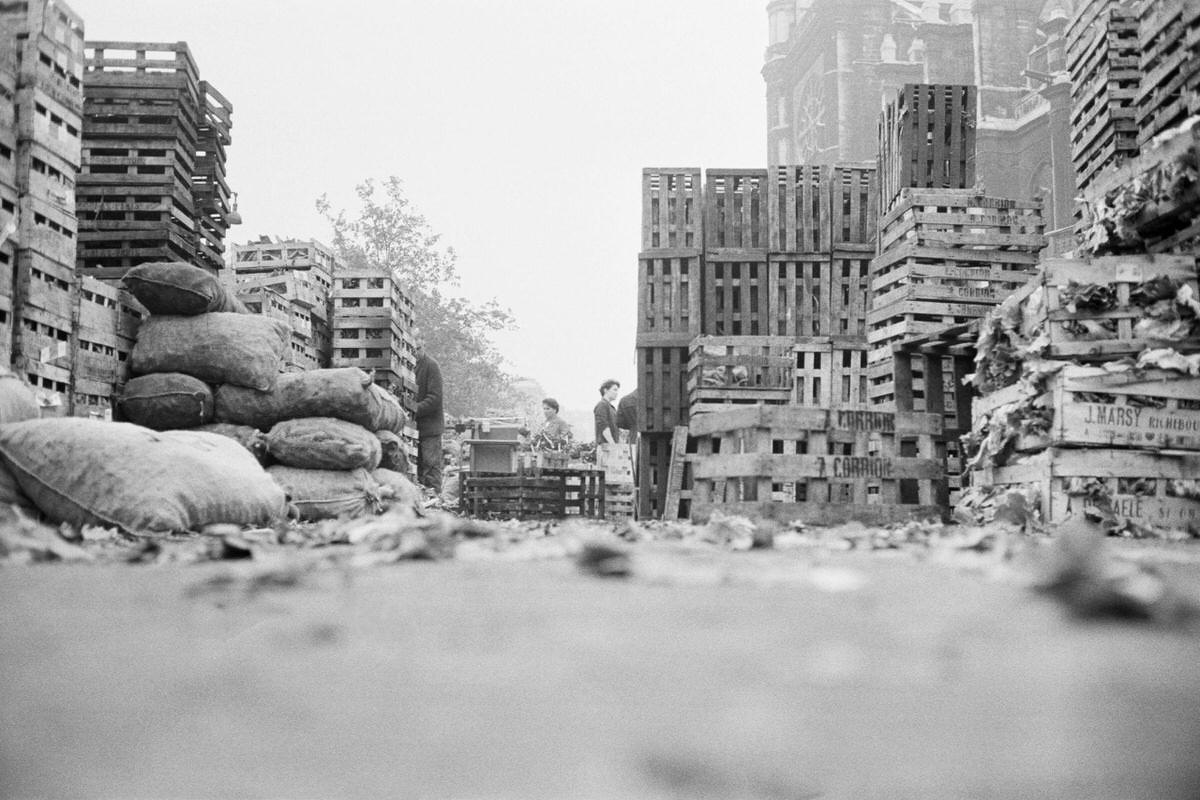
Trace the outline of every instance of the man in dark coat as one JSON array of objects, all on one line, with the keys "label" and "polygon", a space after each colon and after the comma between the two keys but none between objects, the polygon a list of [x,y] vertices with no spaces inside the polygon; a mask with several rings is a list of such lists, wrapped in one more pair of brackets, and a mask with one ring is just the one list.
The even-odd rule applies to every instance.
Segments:
[{"label": "man in dark coat", "polygon": [[597,445],[609,444],[618,442],[619,433],[617,425],[617,412],[614,404],[617,398],[620,386],[619,382],[613,379],[607,379],[600,386],[601,401],[594,408],[595,435]]},{"label": "man in dark coat", "polygon": [[442,435],[444,431],[443,384],[439,364],[426,353],[424,336],[420,329],[414,329],[416,355],[415,372],[416,390],[414,415],[417,425],[419,440],[419,454],[418,479],[421,484],[441,493],[443,480],[443,456]]},{"label": "man in dark coat", "polygon": [[637,411],[638,393],[636,389],[621,398],[617,408],[617,427],[624,435],[626,441],[633,441],[633,435],[637,428]]}]

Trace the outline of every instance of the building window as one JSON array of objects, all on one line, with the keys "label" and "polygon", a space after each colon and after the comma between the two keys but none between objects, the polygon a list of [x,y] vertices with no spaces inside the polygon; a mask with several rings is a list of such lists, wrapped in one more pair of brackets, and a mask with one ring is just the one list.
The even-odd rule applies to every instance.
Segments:
[{"label": "building window", "polygon": [[368,288],[376,289],[380,289],[384,288],[384,281],[385,279],[381,277],[375,278],[369,278],[367,282]]},{"label": "building window", "polygon": [[344,348],[340,351],[343,358],[359,358],[359,350],[356,348]]},{"label": "building window", "polygon": [[360,330],[355,328],[348,328],[341,331],[341,337],[347,339],[356,339],[360,338]]},{"label": "building window", "polygon": [[359,298],[342,298],[342,308],[356,308],[360,306],[360,302]]},{"label": "building window", "polygon": [[384,298],[368,298],[366,303],[367,307],[383,307],[384,303],[383,304]]},{"label": "building window", "polygon": [[341,281],[342,288],[349,289],[356,289],[360,288],[360,279],[356,278],[343,278]]},{"label": "building window", "polygon": [[382,358],[383,354],[382,349],[374,348],[369,348],[364,351],[366,358]]}]

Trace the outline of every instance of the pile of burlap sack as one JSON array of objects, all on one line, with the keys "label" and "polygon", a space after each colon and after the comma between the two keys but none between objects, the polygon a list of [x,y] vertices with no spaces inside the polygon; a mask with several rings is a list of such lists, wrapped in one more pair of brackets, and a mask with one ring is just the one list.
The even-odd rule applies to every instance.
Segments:
[{"label": "pile of burlap sack", "polygon": [[131,374],[115,404],[119,423],[72,418],[40,419],[31,393],[16,376],[5,376],[0,390],[0,502],[14,502],[57,523],[113,526],[132,531],[194,530],[210,524],[264,525],[291,517],[312,520],[379,512],[390,502],[418,503],[422,494],[401,471],[406,462],[399,443],[405,415],[398,401],[357,367],[281,373],[291,328],[283,321],[247,312],[209,272],[182,263],[153,263],[136,267],[125,276],[125,286],[151,313],[141,324],[129,363]]}]

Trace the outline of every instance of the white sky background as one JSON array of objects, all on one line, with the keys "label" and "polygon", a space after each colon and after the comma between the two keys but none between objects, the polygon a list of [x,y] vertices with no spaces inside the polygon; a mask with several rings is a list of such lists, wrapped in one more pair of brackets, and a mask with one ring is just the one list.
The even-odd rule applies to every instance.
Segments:
[{"label": "white sky background", "polygon": [[766,0],[289,0],[67,0],[84,19],[87,40],[187,41],[201,72],[235,107],[227,173],[245,223],[231,229],[227,242],[243,243],[262,234],[330,241],[330,230],[314,209],[315,198],[326,192],[336,208],[352,208],[354,186],[368,178],[402,177],[409,199],[458,254],[462,294],[479,301],[495,298],[514,312],[520,330],[496,338],[514,373],[535,379],[567,409],[591,409],[602,378],[614,377],[631,390],[635,377],[636,280],[641,218],[640,183],[643,166],[762,167],[766,162],[764,84],[760,75],[767,38]]}]

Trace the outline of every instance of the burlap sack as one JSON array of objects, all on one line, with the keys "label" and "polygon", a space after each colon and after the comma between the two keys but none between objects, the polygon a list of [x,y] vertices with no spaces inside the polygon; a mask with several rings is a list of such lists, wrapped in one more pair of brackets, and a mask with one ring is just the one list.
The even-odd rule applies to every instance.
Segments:
[{"label": "burlap sack", "polygon": [[213,423],[197,427],[198,431],[225,436],[232,439],[248,450],[261,464],[271,463],[272,459],[267,449],[265,435],[257,429],[252,427],[225,423]]},{"label": "burlap sack", "polygon": [[423,501],[423,494],[421,489],[403,474],[386,468],[379,468],[372,471],[371,475],[382,488],[384,496],[393,503],[420,507]]},{"label": "burlap sack", "polygon": [[216,276],[201,268],[181,262],[155,262],[142,264],[129,270],[123,278],[124,286],[153,315],[195,315],[212,312],[246,313],[245,307],[224,287]]},{"label": "burlap sack", "polygon": [[350,470],[360,468],[371,470],[379,466],[381,455],[380,442],[373,433],[359,425],[330,417],[306,417],[277,423],[266,436],[267,447],[272,456],[283,465],[308,469]]},{"label": "burlap sack", "polygon": [[284,494],[246,450],[226,437],[192,431],[156,432],[134,424],[75,418],[30,420],[0,426],[0,457],[34,505],[54,523],[87,524],[119,527],[129,531],[163,532],[195,529],[214,523],[261,525],[273,522],[287,513]]},{"label": "burlap sack", "polygon": [[265,392],[274,387],[290,340],[290,330],[285,322],[258,315],[227,313],[207,313],[196,316],[151,316],[142,322],[130,360],[132,372],[136,375],[160,372],[181,372],[214,384],[232,384]]},{"label": "burlap sack", "polygon": [[216,417],[219,421],[248,425],[267,431],[280,421],[306,417],[330,417],[354,423],[371,431],[390,430],[399,433],[403,430],[404,412],[396,398],[371,382],[370,375],[356,367],[348,367],[281,374],[270,392],[254,392],[238,386],[220,386],[216,394]]},{"label": "burlap sack", "polygon": [[381,511],[380,487],[366,470],[360,469],[349,471],[325,470],[311,470],[279,465],[267,467],[267,472],[286,493],[299,518],[304,521],[361,516]]},{"label": "burlap sack", "polygon": [[36,516],[37,512],[31,501],[21,489],[15,478],[0,458],[0,505],[14,505],[20,508],[26,515],[31,517]]},{"label": "burlap sack", "polygon": [[40,418],[40,409],[33,389],[19,376],[0,367],[0,424]]},{"label": "burlap sack", "polygon": [[117,402],[122,419],[156,430],[165,430],[194,428],[212,421],[214,413],[214,401],[211,389],[203,381],[182,373],[156,373],[131,379],[125,385]]}]

